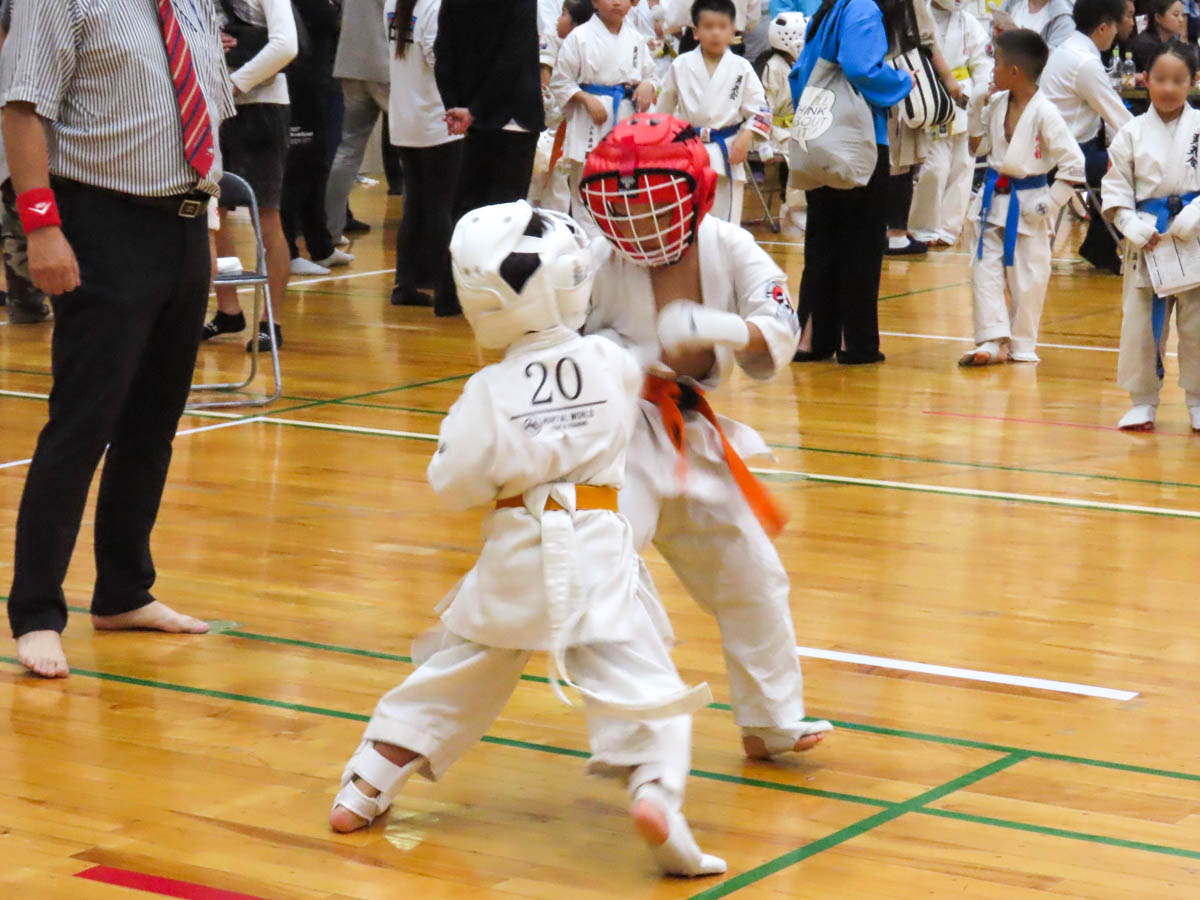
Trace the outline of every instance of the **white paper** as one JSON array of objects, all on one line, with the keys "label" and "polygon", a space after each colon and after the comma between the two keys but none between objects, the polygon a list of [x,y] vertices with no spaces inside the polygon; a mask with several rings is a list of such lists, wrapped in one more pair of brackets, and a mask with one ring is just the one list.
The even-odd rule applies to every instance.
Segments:
[{"label": "white paper", "polygon": [[1179,239],[1172,236],[1163,236],[1155,248],[1144,254],[1152,287],[1156,295],[1164,297],[1200,287],[1200,238]]}]

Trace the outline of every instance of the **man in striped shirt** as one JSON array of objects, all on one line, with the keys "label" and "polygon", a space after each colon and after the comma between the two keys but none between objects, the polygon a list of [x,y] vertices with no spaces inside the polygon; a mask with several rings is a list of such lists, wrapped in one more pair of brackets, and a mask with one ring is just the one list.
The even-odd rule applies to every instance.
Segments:
[{"label": "man in striped shirt", "polygon": [[63,584],[94,472],[108,446],[95,517],[96,580],[91,605],[93,626],[98,630],[134,629],[200,633],[208,626],[155,600],[150,591],[156,577],[149,544],[170,462],[173,437],[188,394],[208,292],[210,261],[205,212],[222,173],[215,137],[219,122],[234,112],[212,0],[16,0],[11,33],[0,57],[2,124],[21,219],[28,235],[30,277],[52,300],[55,316],[49,420],[39,436],[19,509],[9,615],[21,663],[40,676],[62,677],[69,673],[59,637],[67,621]]}]

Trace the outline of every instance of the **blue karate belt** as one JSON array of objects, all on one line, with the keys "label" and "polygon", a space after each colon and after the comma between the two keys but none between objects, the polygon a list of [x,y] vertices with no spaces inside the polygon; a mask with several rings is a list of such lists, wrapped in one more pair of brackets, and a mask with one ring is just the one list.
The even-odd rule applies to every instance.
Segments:
[{"label": "blue karate belt", "polygon": [[[1171,222],[1185,206],[1200,195],[1196,192],[1137,201],[1136,206],[1138,211],[1148,212],[1156,217],[1156,232],[1165,235]],[[1161,354],[1161,344],[1167,312],[1167,299],[1154,295],[1152,299],[1151,321],[1156,353],[1156,368],[1158,377],[1162,379],[1165,375]]]},{"label": "blue karate belt", "polygon": [[725,166],[725,174],[732,179],[733,174],[729,159],[727,141],[737,135],[741,128],[741,124],[737,124],[718,129],[702,128],[697,130],[702,143],[716,143],[720,149]]},{"label": "blue karate belt", "polygon": [[629,84],[608,85],[587,83],[579,85],[580,89],[587,93],[598,96],[611,98],[614,126],[619,120],[619,109],[622,100],[627,99],[632,101],[636,86]]},{"label": "blue karate belt", "polygon": [[977,250],[977,258],[982,259],[983,237],[995,193],[1010,194],[1005,226],[1005,231],[1003,247],[1003,262],[1005,267],[1011,267],[1014,263],[1015,242],[1017,238],[1020,212],[1019,191],[1047,186],[1048,182],[1047,176],[1042,174],[1019,178],[1003,175],[989,166],[986,171],[983,189],[980,217],[980,237]]}]

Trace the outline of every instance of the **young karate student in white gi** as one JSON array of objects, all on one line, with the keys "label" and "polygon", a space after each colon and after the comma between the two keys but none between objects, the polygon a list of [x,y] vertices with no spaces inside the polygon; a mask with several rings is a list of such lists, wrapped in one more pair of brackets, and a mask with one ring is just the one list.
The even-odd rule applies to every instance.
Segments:
[{"label": "young karate student in white gi", "polygon": [[561,42],[577,27],[590,19],[594,11],[591,0],[566,0],[561,5],[561,14],[541,36],[540,64],[542,73],[543,97],[547,128],[539,137],[527,200],[532,206],[569,213],[571,204],[571,190],[568,180],[567,168],[562,162],[562,152],[565,139],[566,124],[562,107],[555,102],[549,86]]},{"label": "young karate student in white gi", "polygon": [[746,174],[744,165],[755,137],[766,138],[770,135],[771,114],[767,106],[762,84],[749,61],[729,50],[734,34],[735,9],[732,0],[694,0],[691,10],[693,26],[700,46],[675,58],[665,81],[654,110],[690,122],[708,147],[712,167],[720,176],[712,215],[740,225]]},{"label": "young karate student in white gi", "polygon": [[[985,180],[972,205],[972,284],[976,346],[958,360],[962,366],[982,366],[1006,361],[1037,362],[1037,335],[1050,272],[1051,250],[1050,227],[1060,207],[1071,199],[1074,184],[1084,180],[1084,159],[1077,143],[1055,106],[1039,92],[1036,84],[1049,52],[1041,36],[1027,29],[1013,29],[996,36],[993,91],[976,94],[969,107],[969,152],[974,157],[986,154],[988,167]],[[1047,173],[1058,167],[1054,186],[1048,187]]]},{"label": "young karate student in white gi", "polygon": [[[951,246],[958,241],[970,200],[975,161],[968,151],[967,116],[965,108],[959,107],[952,122],[920,133],[918,155],[924,160],[915,184],[909,219],[910,227],[916,239],[932,246]],[[986,92],[991,81],[993,65],[988,34],[966,7],[968,0],[932,0],[931,9],[937,42],[949,67],[967,99],[976,94]]]},{"label": "young karate student in white gi", "polygon": [[559,678],[585,698],[592,754],[588,770],[625,779],[631,794],[633,820],[665,874],[698,875],[725,872],[725,862],[699,851],[680,809],[689,766],[691,713],[712,699],[706,684],[690,690],[681,682],[665,646],[670,627],[633,545],[632,528],[616,507],[643,372],[633,356],[604,338],[580,337],[597,255],[572,219],[518,202],[476,209],[459,220],[451,244],[455,280],[463,310],[482,346],[508,350],[503,360],[472,375],[443,424],[427,476],[434,490],[453,507],[496,506],[484,526],[485,541],[478,562],[440,604],[441,625],[414,643],[415,672],[379,701],[360,745],[345,768],[329,822],[337,832],[357,830],[384,813],[412,773],[436,781],[490,726],[511,694],[532,650],[548,651],[550,683],[560,695]]},{"label": "young karate student in white gi", "polygon": [[586,205],[614,251],[597,273],[584,333],[605,335],[634,351],[649,369],[619,502],[634,529],[636,548],[652,541],[694,598],[718,619],[734,711],[747,755],[758,759],[814,747],[833,726],[824,721],[805,721],[803,686],[789,604],[789,578],[770,539],[784,524],[778,507],[746,467],[741,457],[770,454],[761,437],[747,426],[713,414],[703,392],[719,385],[735,363],[753,378],[767,379],[789,364],[798,340],[799,328],[784,274],[746,230],[708,214],[717,182],[705,148],[688,123],[658,113],[640,114],[619,125],[589,156],[580,190]]},{"label": "young karate student in white gi", "polygon": [[573,30],[562,42],[550,83],[550,94],[563,111],[567,122],[561,158],[571,187],[573,216],[585,225],[588,220],[577,200],[580,173],[587,155],[617,122],[635,112],[647,110],[654,101],[657,89],[654,79],[655,64],[644,36],[626,19],[631,7],[631,0],[592,0],[596,13],[587,22]]},{"label": "young karate student in white gi", "polygon": [[1122,128],[1109,147],[1110,167],[1102,182],[1104,213],[1125,236],[1123,314],[1118,365],[1118,384],[1130,393],[1132,407],[1120,420],[1119,427],[1126,430],[1153,431],[1164,374],[1162,363],[1169,330],[1170,308],[1174,305],[1179,336],[1179,383],[1185,392],[1192,430],[1200,431],[1200,289],[1184,291],[1173,297],[1155,297],[1146,269],[1145,252],[1155,247],[1166,234],[1183,239],[1196,238],[1200,231],[1200,112],[1189,105],[1186,97],[1198,71],[1194,47],[1168,41],[1159,48],[1146,75],[1151,107]]},{"label": "young karate student in white gi", "polygon": [[[769,139],[770,149],[769,156],[787,159],[795,106],[788,78],[803,48],[809,19],[800,12],[780,12],[768,25],[768,42],[772,51],[763,68],[762,81],[766,104],[771,113],[772,119]],[[779,214],[780,220],[801,231],[805,230],[807,207],[805,191],[791,186],[790,175]]]}]

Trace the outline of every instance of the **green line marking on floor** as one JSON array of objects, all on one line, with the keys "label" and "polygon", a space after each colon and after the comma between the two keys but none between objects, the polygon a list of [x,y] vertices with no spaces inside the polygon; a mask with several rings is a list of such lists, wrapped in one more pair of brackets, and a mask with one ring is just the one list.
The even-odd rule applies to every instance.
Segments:
[{"label": "green line marking on floor", "polygon": [[923,808],[913,811],[919,814],[949,819],[1023,831],[1050,836],[1059,837],[1129,849],[1139,850],[1200,860],[1200,851],[1191,850],[1146,842],[1130,840],[1046,826],[1037,825],[954,811],[932,808]]},{"label": "green line marking on floor", "polygon": [[1014,765],[1027,758],[1025,754],[1013,753],[996,760],[901,803],[896,804],[810,843],[692,896],[689,900],[713,900],[724,897],[817,854],[837,846],[963,788],[980,781]]},{"label": "green line marking on floor", "polygon": [[[693,898],[720,897],[910,812],[1109,845],[1124,848],[1200,859],[1200,852],[1154,844],[1107,837],[952,811],[928,809],[925,805],[980,781],[1025,759],[1045,757],[1038,752],[1015,749],[1003,757],[905,801],[898,802],[695,769],[689,775],[697,778],[882,808],[880,812],[713,888]],[[220,699],[358,722],[370,721],[367,715],[243,694],[77,668],[72,668],[72,675],[134,686],[141,686],[216,699]],[[489,744],[584,759],[590,755],[585,751],[551,745],[485,735],[480,741]],[[0,662],[21,666],[16,658],[0,655]]]},{"label": "green line marking on floor", "polygon": [[[1035,758],[1173,779],[1200,782],[1200,774],[1156,768],[988,742],[843,720],[827,719],[837,728],[882,736],[896,737],[1006,754],[1023,754]],[[262,642],[410,664],[413,660],[409,656],[246,631],[238,629],[220,632],[225,635]],[[522,673],[521,680],[548,685],[548,678]],[[732,711],[731,704],[714,702],[706,708],[723,711]],[[87,608],[69,605],[68,611],[81,614],[91,614]],[[0,602],[6,602],[7,598],[0,595]],[[812,720],[821,717],[808,717]]]}]

